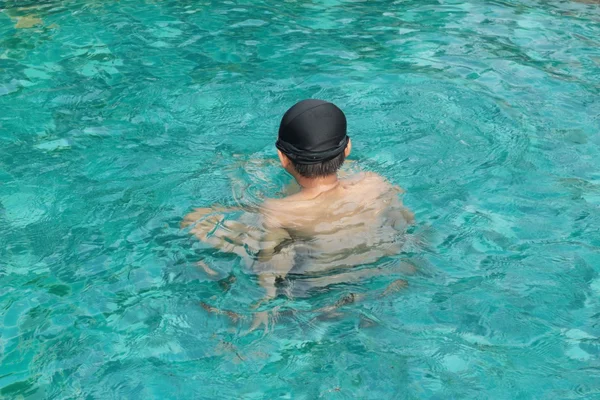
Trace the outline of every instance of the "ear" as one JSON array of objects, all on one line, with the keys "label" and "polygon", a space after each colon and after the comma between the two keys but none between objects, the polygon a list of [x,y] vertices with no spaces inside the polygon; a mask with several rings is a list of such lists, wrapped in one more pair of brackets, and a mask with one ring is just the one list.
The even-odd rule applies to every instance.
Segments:
[{"label": "ear", "polygon": [[282,166],[283,166],[284,169],[287,169],[290,164],[290,161],[288,157],[279,150],[277,150],[278,156]]},{"label": "ear", "polygon": [[347,157],[350,155],[352,148],[352,143],[350,138],[344,152],[346,158]]}]

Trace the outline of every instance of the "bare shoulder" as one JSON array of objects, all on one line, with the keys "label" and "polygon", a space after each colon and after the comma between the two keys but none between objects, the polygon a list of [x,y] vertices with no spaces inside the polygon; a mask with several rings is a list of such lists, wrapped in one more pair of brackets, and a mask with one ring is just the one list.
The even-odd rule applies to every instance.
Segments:
[{"label": "bare shoulder", "polygon": [[264,224],[269,227],[274,228],[278,228],[285,227],[288,223],[289,216],[291,203],[285,199],[268,199],[264,201],[261,208],[261,212],[263,219]]},{"label": "bare shoulder", "polygon": [[374,191],[378,193],[384,193],[391,192],[402,193],[403,191],[400,187],[391,183],[384,177],[374,172],[363,172],[348,180],[349,183],[359,185],[365,190]]},{"label": "bare shoulder", "polygon": [[363,172],[362,175],[363,178],[366,182],[378,184],[389,184],[389,182],[382,176],[374,172]]}]

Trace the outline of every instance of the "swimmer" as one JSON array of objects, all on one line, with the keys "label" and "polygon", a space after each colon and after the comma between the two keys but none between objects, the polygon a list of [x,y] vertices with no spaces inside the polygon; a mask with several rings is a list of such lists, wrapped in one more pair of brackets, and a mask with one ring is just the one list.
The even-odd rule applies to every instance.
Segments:
[{"label": "swimmer", "polygon": [[413,221],[413,214],[403,206],[399,196],[401,189],[391,184],[379,175],[371,172],[361,173],[348,177],[341,177],[339,171],[352,149],[352,142],[347,133],[347,122],[344,113],[332,103],[312,99],[299,102],[287,111],[281,120],[276,148],[280,164],[297,182],[300,191],[279,199],[268,199],[256,210],[261,223],[254,227],[239,221],[226,220],[224,214],[231,210],[223,207],[200,208],[186,216],[182,224],[201,240],[223,251],[237,254],[247,259],[265,292],[263,302],[277,297],[279,284],[285,282],[290,295],[305,294],[311,290],[342,282],[350,282],[383,273],[377,268],[352,268],[372,264],[384,257],[400,254],[403,243],[403,233]]}]

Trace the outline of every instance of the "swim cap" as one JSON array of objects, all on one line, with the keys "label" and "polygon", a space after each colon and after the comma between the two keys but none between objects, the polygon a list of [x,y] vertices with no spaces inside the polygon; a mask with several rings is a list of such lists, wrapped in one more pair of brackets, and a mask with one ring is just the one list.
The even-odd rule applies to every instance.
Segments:
[{"label": "swim cap", "polygon": [[338,107],[331,103],[322,100],[310,99],[301,101],[289,109],[284,115],[281,122],[276,147],[292,160],[300,164],[315,164],[332,159],[345,150],[349,140],[347,133],[347,124],[345,115]]}]

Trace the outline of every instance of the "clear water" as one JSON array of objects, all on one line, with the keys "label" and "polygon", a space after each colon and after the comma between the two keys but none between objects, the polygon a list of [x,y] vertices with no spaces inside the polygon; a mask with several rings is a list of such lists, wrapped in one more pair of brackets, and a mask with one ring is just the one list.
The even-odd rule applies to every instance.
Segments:
[{"label": "clear water", "polygon": [[[34,399],[74,398],[413,399],[487,398],[500,399],[600,399],[600,6],[568,1],[203,1],[30,1],[0,1],[0,371],[0,397]],[[358,166],[380,173],[407,190],[404,201],[416,214],[412,245],[400,257],[418,267],[405,290],[345,306],[339,319],[312,320],[310,310],[336,301],[349,292],[380,290],[386,279],[366,280],[359,285],[339,285],[313,298],[288,301],[287,307],[307,311],[302,318],[280,318],[272,332],[243,335],[249,325],[207,313],[199,304],[203,300],[251,316],[249,306],[261,293],[236,257],[204,252],[198,242],[178,228],[180,220],[192,207],[231,202],[236,195],[250,201],[276,195],[289,178],[274,166],[242,165],[250,160],[275,158],[273,143],[279,118],[288,106],[305,97],[325,98],[339,104],[348,115]],[[194,265],[202,256],[215,269],[236,274],[228,292]]]}]

